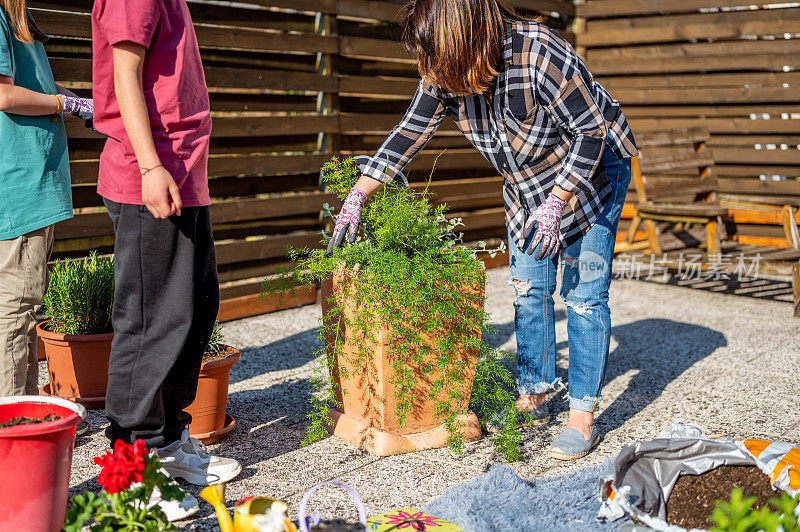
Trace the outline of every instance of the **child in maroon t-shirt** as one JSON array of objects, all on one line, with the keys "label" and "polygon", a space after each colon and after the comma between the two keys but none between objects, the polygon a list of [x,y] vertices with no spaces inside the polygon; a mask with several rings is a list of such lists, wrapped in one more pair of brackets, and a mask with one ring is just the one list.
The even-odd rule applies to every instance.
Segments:
[{"label": "child in maroon t-shirt", "polygon": [[[94,127],[109,137],[100,158],[98,192],[103,198],[115,228],[115,296],[113,316],[114,336],[110,362],[106,409],[110,424],[106,432],[111,441],[143,439],[149,448],[156,449],[165,469],[174,476],[201,485],[230,480],[239,474],[241,466],[234,460],[208,456],[187,433],[191,416],[183,410],[194,400],[201,361],[218,312],[219,290],[209,210],[207,166],[211,125],[209,99],[194,29],[185,0],[95,0],[92,15],[93,39],[93,93],[95,105]],[[160,502],[171,519],[183,518],[197,510],[197,501],[190,497],[181,504]]]}]

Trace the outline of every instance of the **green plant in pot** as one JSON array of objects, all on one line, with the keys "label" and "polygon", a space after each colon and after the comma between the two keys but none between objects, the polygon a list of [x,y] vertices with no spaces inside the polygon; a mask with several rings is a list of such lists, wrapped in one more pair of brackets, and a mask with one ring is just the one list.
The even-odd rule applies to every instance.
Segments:
[{"label": "green plant in pot", "polygon": [[225,344],[220,324],[216,322],[207,348],[203,357],[195,400],[186,410],[193,418],[189,427],[190,435],[200,440],[206,444],[214,443],[222,438],[235,428],[235,419],[226,412],[227,406],[229,378],[232,367],[240,358],[240,353],[237,349]]},{"label": "green plant in pot", "polygon": [[49,381],[41,390],[43,395],[52,395],[76,401],[89,408],[99,408],[104,405],[108,374],[108,364],[113,334],[111,319],[114,294],[114,266],[112,257],[102,257],[93,252],[88,258],[80,260],[65,259],[56,261],[50,271],[48,289],[44,297],[43,305],[46,319],[37,326],[37,332],[44,346],[48,365]]},{"label": "green plant in pot", "polygon": [[[321,361],[305,444],[313,443],[330,432],[374,454],[385,455],[447,445],[458,451],[464,442],[481,438],[481,422],[504,411],[511,413],[496,440],[498,450],[509,460],[520,459],[513,393],[515,379],[501,362],[505,355],[482,344],[481,333],[489,324],[484,308],[485,271],[477,252],[487,247],[481,242],[476,250],[460,245],[461,235],[456,231],[462,220],[446,217],[446,205],[433,206],[427,188],[420,192],[388,183],[369,199],[362,210],[363,235],[328,255],[324,249],[292,249],[289,256],[297,266],[264,283],[265,293],[286,294],[299,285],[322,283],[323,318],[320,333],[325,345],[317,354]],[[328,189],[343,199],[360,175],[352,160],[332,160],[323,167],[323,177]],[[325,204],[326,216],[333,210]]]}]

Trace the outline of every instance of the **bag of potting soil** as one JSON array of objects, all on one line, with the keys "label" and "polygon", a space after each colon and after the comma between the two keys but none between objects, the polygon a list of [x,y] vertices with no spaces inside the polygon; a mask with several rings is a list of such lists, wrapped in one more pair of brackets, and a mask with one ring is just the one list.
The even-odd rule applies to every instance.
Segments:
[{"label": "bag of potting soil", "polygon": [[[677,422],[665,429],[655,440],[626,444],[615,461],[613,471],[599,480],[599,497],[602,504],[597,519],[611,521],[627,516],[653,529],[665,532],[679,532],[687,529],[667,523],[667,505],[674,488],[682,475],[702,475],[723,466],[749,466],[758,468],[769,481],[764,483],[775,491],[774,497],[780,496],[781,491],[793,496],[800,493],[800,448],[784,442],[774,442],[756,439],[737,440],[726,436],[714,437],[705,436],[701,427],[695,424]],[[694,506],[689,502],[683,506]]]}]

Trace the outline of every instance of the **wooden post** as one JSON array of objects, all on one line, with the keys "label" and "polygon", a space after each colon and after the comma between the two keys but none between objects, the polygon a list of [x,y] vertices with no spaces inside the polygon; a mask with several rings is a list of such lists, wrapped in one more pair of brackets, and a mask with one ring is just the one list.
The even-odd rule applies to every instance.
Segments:
[{"label": "wooden post", "polygon": [[646,231],[649,243],[650,243],[650,252],[656,254],[663,253],[659,243],[658,238],[658,230],[656,226],[655,221],[651,219],[645,219],[645,225]]},{"label": "wooden post", "polygon": [[[644,204],[648,203],[643,176],[641,172],[641,168],[639,156],[632,157],[631,164],[632,177],[637,189],[637,200],[639,204]],[[650,219],[645,219],[644,221],[647,237],[650,244],[650,253],[660,254],[662,251],[658,239],[658,230],[654,220]],[[638,213],[634,217],[641,218]],[[638,223],[636,227],[631,227],[638,230]]]},{"label": "wooden post", "polygon": [[784,205],[782,211],[782,218],[784,230],[789,248],[800,249],[800,231],[798,231],[798,227],[796,221],[794,208],[790,205]]},{"label": "wooden post", "polygon": [[637,201],[642,204],[646,203],[648,202],[645,189],[641,168],[640,160],[639,156],[634,156],[631,161],[631,168],[633,180],[636,187],[637,195]]},{"label": "wooden post", "polygon": [[637,212],[633,217],[630,224],[626,238],[626,242],[631,245],[635,240],[635,236],[641,224],[642,219]]},{"label": "wooden post", "polygon": [[[339,109],[339,99],[338,92],[319,92],[317,96],[317,112],[322,115],[338,115]],[[315,32],[320,35],[327,36],[336,34],[337,19],[335,14],[330,14],[318,12],[315,18]],[[335,62],[335,55],[326,53],[316,53],[316,69],[319,74],[331,77],[336,77]],[[318,134],[318,152],[333,153],[338,147],[338,134],[322,133]]]},{"label": "wooden post", "polygon": [[[338,82],[334,92],[317,92],[317,114],[329,116],[333,115],[338,117],[340,108],[338,89]],[[337,14],[317,12],[315,19],[315,32],[320,35],[328,36],[337,34]],[[317,152],[333,155],[339,148],[339,144],[341,127],[339,126],[336,133],[328,133],[322,132],[318,133],[317,146]],[[317,73],[334,78],[337,76],[336,65],[336,55],[327,53],[316,53],[316,67]],[[320,190],[324,190],[325,186],[320,172],[319,183]],[[323,224],[323,212],[319,213],[320,224]]]},{"label": "wooden post", "polygon": [[720,261],[720,252],[721,248],[720,239],[718,228],[718,218],[710,219],[706,224],[707,250],[707,256],[710,263],[715,263]]},{"label": "wooden post", "polygon": [[800,318],[800,261],[794,264],[793,269],[792,283],[793,287],[793,294],[794,316]]},{"label": "wooden post", "polygon": [[[586,18],[578,16],[577,10],[580,8],[576,8],[576,15],[570,24],[570,28],[575,37],[576,42],[574,44],[574,48],[578,56],[579,56],[585,59],[586,51],[586,47],[580,45],[579,40],[580,35],[585,32],[586,26]],[[584,5],[587,0],[577,0],[575,5]]]}]

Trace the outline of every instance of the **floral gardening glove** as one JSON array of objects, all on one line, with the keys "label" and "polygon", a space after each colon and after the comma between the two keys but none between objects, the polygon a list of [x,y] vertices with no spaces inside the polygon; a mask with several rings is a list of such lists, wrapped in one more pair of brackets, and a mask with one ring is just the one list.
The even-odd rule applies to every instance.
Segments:
[{"label": "floral gardening glove", "polygon": [[67,96],[58,93],[57,98],[61,101],[63,110],[62,113],[70,114],[84,120],[91,120],[93,116],[93,99],[89,98],[82,98]]},{"label": "floral gardening glove", "polygon": [[562,215],[567,203],[551,193],[546,200],[530,215],[523,229],[523,236],[527,239],[536,225],[536,234],[526,251],[529,255],[533,253],[537,245],[542,242],[541,247],[534,258],[538,260],[545,258],[551,259],[557,255],[560,246],[559,231]]},{"label": "floral gardening glove", "polygon": [[334,250],[340,246],[346,233],[348,236],[348,242],[353,243],[356,237],[361,219],[361,209],[367,197],[366,193],[354,187],[347,196],[337,218],[332,237],[327,248],[327,254],[332,254]]}]

